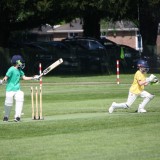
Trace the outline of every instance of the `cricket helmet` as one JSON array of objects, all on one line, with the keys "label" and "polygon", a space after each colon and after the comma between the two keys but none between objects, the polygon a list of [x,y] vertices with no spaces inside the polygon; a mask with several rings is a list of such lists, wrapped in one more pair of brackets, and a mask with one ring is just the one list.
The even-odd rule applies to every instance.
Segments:
[{"label": "cricket helmet", "polygon": [[19,68],[24,69],[25,65],[24,61],[21,55],[14,55],[11,60],[11,63],[14,65],[18,65]]},{"label": "cricket helmet", "polygon": [[149,67],[148,62],[142,59],[140,59],[139,61],[138,59],[137,66],[138,68],[142,70],[142,72],[148,72],[149,71]]}]

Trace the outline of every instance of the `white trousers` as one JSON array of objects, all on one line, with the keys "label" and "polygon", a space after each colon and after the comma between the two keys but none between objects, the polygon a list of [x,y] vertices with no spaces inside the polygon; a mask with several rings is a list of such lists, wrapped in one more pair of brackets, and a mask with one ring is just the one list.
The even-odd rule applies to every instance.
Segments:
[{"label": "white trousers", "polygon": [[139,96],[143,98],[143,101],[139,104],[139,108],[143,108],[144,110],[144,107],[148,104],[150,100],[154,98],[154,95],[151,94],[146,91],[143,91],[139,94],[134,94],[130,92],[129,91],[127,102],[123,103],[115,103],[114,107],[117,108],[129,108],[134,102],[137,98]]},{"label": "white trousers", "polygon": [[143,100],[141,104],[139,104],[139,108],[143,108],[144,110],[144,108],[150,100],[154,98],[154,95],[153,95],[146,91],[143,91],[139,94],[134,94],[130,92],[129,93],[128,98],[126,103],[129,108],[134,102],[137,98],[139,95],[142,99],[143,97]]},{"label": "white trousers", "polygon": [[[19,90],[20,91],[12,91],[6,92],[5,107],[10,109],[11,110],[12,105],[13,107],[14,99],[15,101],[15,118],[17,117],[21,117],[21,113],[23,108],[24,97],[24,93],[23,92]],[[6,111],[9,113],[10,113],[10,111]]]}]

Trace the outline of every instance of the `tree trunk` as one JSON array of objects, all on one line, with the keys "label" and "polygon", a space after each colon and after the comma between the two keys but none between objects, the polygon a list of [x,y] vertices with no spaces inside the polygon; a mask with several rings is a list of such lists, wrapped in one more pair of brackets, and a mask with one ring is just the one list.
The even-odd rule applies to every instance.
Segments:
[{"label": "tree trunk", "polygon": [[9,25],[5,16],[1,16],[0,23],[0,46],[3,47],[7,47],[8,46],[9,36],[10,34]]},{"label": "tree trunk", "polygon": [[[151,46],[149,47],[153,46],[153,48],[155,48],[157,39],[158,23],[159,22],[152,21],[154,20],[148,18],[147,20],[145,19],[141,22],[140,26],[140,30],[143,40],[144,53],[145,51],[147,55],[148,54],[153,54],[151,55],[156,54],[152,51],[154,50],[148,51],[147,49],[148,47],[146,46]],[[151,53],[148,52],[153,52]]]},{"label": "tree trunk", "polygon": [[90,9],[91,10],[87,9],[89,10],[84,14],[83,19],[83,31],[84,29],[83,35],[87,37],[100,38],[100,17],[98,13],[99,12],[94,11]]},{"label": "tree trunk", "polygon": [[[154,13],[152,13],[150,8],[148,2],[143,1],[140,3],[139,14],[140,26],[140,30],[142,37],[143,41],[143,45],[144,53],[148,55],[153,55],[155,54],[155,50],[157,38],[158,28],[158,17],[156,17]],[[149,48],[151,49],[148,49]]]},{"label": "tree trunk", "polygon": [[157,70],[158,65],[157,60],[157,48],[156,50],[157,46],[156,42],[157,40],[158,22],[149,15],[145,15],[142,19],[141,17],[140,26],[140,31],[142,36],[143,42],[143,54],[142,54],[148,62],[150,67],[150,70],[154,71],[155,73]]}]

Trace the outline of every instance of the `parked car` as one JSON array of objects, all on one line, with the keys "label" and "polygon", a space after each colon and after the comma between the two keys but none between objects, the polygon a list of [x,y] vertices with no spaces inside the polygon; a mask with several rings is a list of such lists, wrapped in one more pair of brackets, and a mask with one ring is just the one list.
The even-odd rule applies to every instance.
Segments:
[{"label": "parked car", "polygon": [[61,58],[63,59],[63,63],[55,69],[49,74],[56,73],[62,73],[75,72],[79,72],[79,63],[78,59],[70,50],[66,45],[61,42],[28,42],[30,43],[24,43],[22,48],[21,46],[21,51],[23,48],[23,56],[25,56],[25,58],[28,68],[26,68],[28,72],[37,72],[39,68],[39,63],[43,64],[42,65],[42,70],[46,68],[55,61]]},{"label": "parked car", "polygon": [[[61,41],[39,42],[31,42],[20,44],[18,44],[18,48],[22,48],[18,53],[22,52],[27,64],[25,70],[30,73],[34,73],[38,71],[38,63],[42,63],[43,70],[59,58],[63,58],[63,63],[52,72],[66,73],[70,72],[71,73],[107,73],[116,72],[116,60],[119,59],[120,61],[120,72],[130,72],[135,70],[137,61],[140,57],[140,53],[134,49],[128,46],[116,44],[116,43],[105,38],[102,38],[98,40],[93,38],[85,37],[78,37],[74,38],[67,38]],[[124,59],[121,58],[121,48],[124,52]]]},{"label": "parked car", "polygon": [[[104,45],[109,55],[110,59],[110,66],[111,66],[113,71],[115,72],[116,66],[116,60],[120,60],[120,66],[121,72],[125,72],[123,73],[135,71],[137,69],[137,65],[136,65],[139,58],[140,60],[141,56],[140,52],[135,49],[130,47],[126,45],[118,44],[112,41],[105,38],[101,38],[99,41]],[[122,51],[124,56],[122,59],[122,54],[121,56]]]},{"label": "parked car", "polygon": [[[48,53],[50,53],[50,57],[54,57],[52,58],[52,62],[58,60],[56,59],[62,58],[63,60],[63,62],[56,70],[60,72],[78,72],[80,71],[79,62],[79,61],[75,54],[73,54],[73,52],[63,43],[59,41],[51,41],[49,42],[38,42],[39,45],[44,48],[47,49]],[[37,58],[44,63],[46,63],[46,62],[44,59],[45,53],[42,58],[42,54],[37,54]],[[47,62],[48,63],[48,60]],[[45,65],[46,66],[47,64]]]},{"label": "parked car", "polygon": [[104,73],[109,72],[108,63],[108,56],[105,47],[100,43],[97,40],[89,38],[74,38],[70,39],[66,39],[62,41],[39,42],[30,42],[19,44],[18,45],[17,50],[18,48],[18,53],[22,53],[23,58],[24,57],[26,64],[26,69],[25,67],[26,73],[34,73],[38,72],[39,68],[39,63],[42,63],[42,70],[49,66],[52,63],[58,59],[61,58],[63,59],[63,63],[59,66],[53,71],[49,74],[56,73]]},{"label": "parked car", "polygon": [[62,42],[70,48],[78,58],[80,62],[81,70],[84,73],[91,72],[96,73],[94,72],[104,73],[109,72],[108,64],[109,62],[108,56],[106,50],[106,49],[98,40],[91,38],[77,37],[75,38],[71,38],[63,39]]},{"label": "parked car", "polygon": [[141,53],[135,49],[126,45],[119,45],[122,49],[123,47],[125,60],[127,64],[127,67],[135,70],[137,69],[137,62],[141,57]]}]

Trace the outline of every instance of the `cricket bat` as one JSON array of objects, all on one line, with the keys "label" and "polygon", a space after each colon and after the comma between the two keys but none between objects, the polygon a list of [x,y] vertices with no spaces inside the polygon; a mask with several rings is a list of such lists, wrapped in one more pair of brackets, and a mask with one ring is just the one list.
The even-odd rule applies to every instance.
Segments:
[{"label": "cricket bat", "polygon": [[39,77],[43,77],[42,76],[47,74],[52,70],[58,66],[62,63],[63,63],[63,59],[61,58],[59,59],[53,63],[42,72],[39,76]]}]

